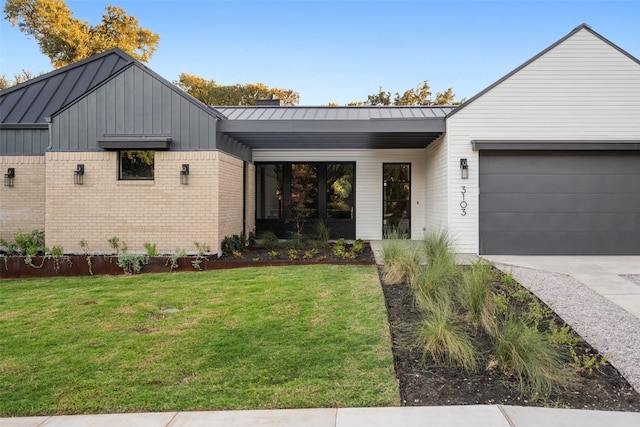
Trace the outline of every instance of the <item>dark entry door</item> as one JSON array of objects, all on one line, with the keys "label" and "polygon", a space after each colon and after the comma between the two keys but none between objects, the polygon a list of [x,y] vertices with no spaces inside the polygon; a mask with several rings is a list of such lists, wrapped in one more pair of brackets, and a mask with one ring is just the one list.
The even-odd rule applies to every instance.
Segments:
[{"label": "dark entry door", "polygon": [[397,232],[407,237],[410,237],[411,225],[411,167],[409,163],[385,163],[383,166],[383,236],[387,236],[389,232]]}]

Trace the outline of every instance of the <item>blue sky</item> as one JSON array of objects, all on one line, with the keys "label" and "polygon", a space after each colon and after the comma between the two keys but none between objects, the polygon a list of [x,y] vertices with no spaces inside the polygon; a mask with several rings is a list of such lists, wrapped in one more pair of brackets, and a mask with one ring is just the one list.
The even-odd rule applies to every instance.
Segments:
[{"label": "blue sky", "polygon": [[[225,84],[262,82],[269,86],[297,90],[301,96],[300,105],[345,104],[351,101],[364,100],[381,86],[392,93],[402,92],[428,79],[433,92],[452,87],[458,98],[471,97],[568,33],[582,23],[587,23],[597,32],[636,57],[640,57],[640,0],[620,1],[587,1],[567,0],[545,1],[518,0],[506,1],[419,0],[407,1],[357,0],[331,1],[314,0],[264,1],[226,0],[68,0],[67,4],[79,19],[97,23],[107,4],[119,5],[139,20],[141,25],[159,34],[160,44],[148,66],[171,82],[183,71]],[[11,77],[22,69],[36,72],[52,70],[50,62],[39,50],[36,42],[2,19],[0,23],[0,73]]]}]

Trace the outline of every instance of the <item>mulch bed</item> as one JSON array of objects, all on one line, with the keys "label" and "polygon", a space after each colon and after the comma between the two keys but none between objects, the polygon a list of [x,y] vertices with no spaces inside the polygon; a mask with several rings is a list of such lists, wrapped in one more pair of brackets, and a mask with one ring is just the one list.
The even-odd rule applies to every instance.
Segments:
[{"label": "mulch bed", "polygon": [[[543,406],[599,410],[640,412],[640,394],[634,390],[619,372],[609,362],[603,367],[590,373],[586,371],[580,373],[578,382],[560,393],[541,400],[533,401],[522,395],[511,385],[515,381],[497,370],[482,370],[473,374],[459,369],[437,366],[430,362],[423,363],[419,354],[410,344],[412,325],[420,320],[420,315],[414,304],[411,289],[406,285],[382,285],[388,311],[396,374],[399,380],[402,404],[408,406],[427,406],[485,404],[496,404],[526,406]],[[594,355],[598,352],[584,341],[577,349],[578,354]],[[488,337],[479,336],[480,348],[489,348],[491,344]],[[490,361],[486,358],[484,366]]]}]

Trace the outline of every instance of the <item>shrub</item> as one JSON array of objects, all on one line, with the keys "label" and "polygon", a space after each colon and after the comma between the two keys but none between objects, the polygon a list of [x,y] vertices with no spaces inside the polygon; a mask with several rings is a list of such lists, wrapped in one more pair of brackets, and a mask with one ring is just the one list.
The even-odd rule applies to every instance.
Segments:
[{"label": "shrub", "polygon": [[260,234],[259,239],[261,243],[261,246],[265,248],[275,248],[279,246],[280,241],[276,234],[272,232],[265,232]]},{"label": "shrub", "polygon": [[426,234],[423,240],[424,251],[428,264],[435,260],[442,261],[446,260],[455,265],[455,254],[453,251],[453,243],[446,230],[439,230],[437,231],[433,231]]},{"label": "shrub", "polygon": [[148,242],[145,242],[144,245],[143,245],[146,251],[147,255],[151,257],[155,257],[159,255],[158,254],[156,247],[156,243],[152,244]]},{"label": "shrub", "polygon": [[416,280],[415,298],[419,306],[429,304],[430,300],[441,301],[455,301],[462,270],[455,262],[455,260],[451,253],[442,251],[431,256],[423,270]]},{"label": "shrub", "polygon": [[565,385],[573,382],[573,373],[567,369],[563,367],[561,352],[551,344],[547,336],[513,315],[508,315],[498,330],[495,339],[495,354],[497,365],[504,370],[514,375],[517,379],[520,392],[524,394],[530,394],[536,397],[545,396]]},{"label": "shrub", "polygon": [[231,256],[235,250],[236,251],[243,252],[246,247],[246,240],[244,234],[238,235],[228,236],[224,238],[221,244],[222,253],[226,256]]},{"label": "shrub", "polygon": [[464,327],[462,323],[457,320],[451,304],[440,302],[431,302],[424,312],[424,318],[417,325],[413,342],[420,352],[424,361],[429,357],[437,363],[443,363],[449,366],[457,366],[469,371],[475,371],[478,366],[477,350],[472,337]]},{"label": "shrub", "polygon": [[15,233],[13,242],[7,241],[3,239],[0,239],[0,244],[6,247],[7,254],[11,255],[15,254],[22,255],[27,255],[34,256],[44,251],[44,243],[45,239],[44,230],[40,229],[35,229],[30,232],[25,232],[21,229]]},{"label": "shrub", "polygon": [[382,265],[383,279],[387,284],[394,284],[407,283],[414,286],[417,277],[421,271],[422,256],[418,248],[409,241],[404,239],[396,238],[390,238],[382,241],[381,245],[382,251],[383,267]]},{"label": "shrub", "polygon": [[490,265],[479,261],[471,265],[469,269],[463,272],[461,282],[458,288],[458,299],[471,324],[477,327],[480,326],[486,331],[491,334],[495,331],[496,325],[496,308],[493,297],[491,280],[493,276]]},{"label": "shrub", "polygon": [[143,254],[124,253],[120,253],[117,258],[117,266],[121,267],[126,274],[133,274],[138,273],[141,271],[143,264],[147,264],[147,257]]},{"label": "shrub", "polygon": [[328,244],[330,237],[330,230],[324,221],[317,221],[315,228],[316,237],[321,246],[326,247]]}]

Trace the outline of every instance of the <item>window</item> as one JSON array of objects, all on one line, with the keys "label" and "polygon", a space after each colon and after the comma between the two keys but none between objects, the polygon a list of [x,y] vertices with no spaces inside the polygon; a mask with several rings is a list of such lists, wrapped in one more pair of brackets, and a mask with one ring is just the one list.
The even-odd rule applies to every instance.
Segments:
[{"label": "window", "polygon": [[327,214],[327,218],[353,219],[354,209],[354,197],[353,193],[354,177],[354,163],[330,163],[326,165],[326,192]]},{"label": "window", "polygon": [[283,219],[283,164],[263,164],[256,167],[257,193],[256,219]]},{"label": "window", "polygon": [[154,150],[123,150],[119,152],[119,180],[154,180]]}]

